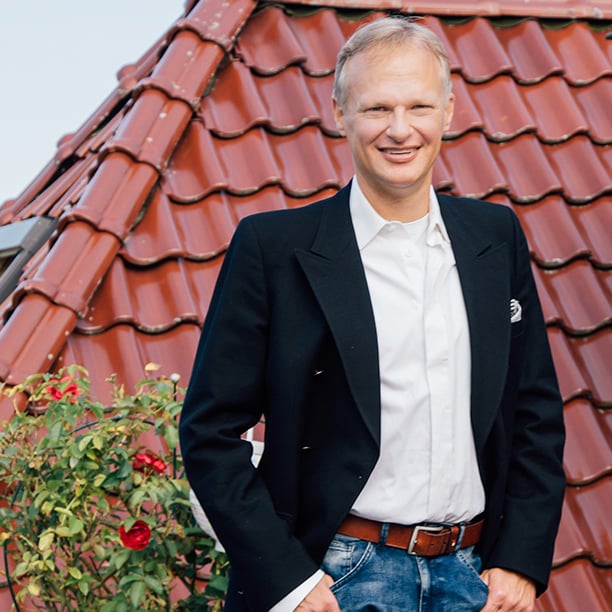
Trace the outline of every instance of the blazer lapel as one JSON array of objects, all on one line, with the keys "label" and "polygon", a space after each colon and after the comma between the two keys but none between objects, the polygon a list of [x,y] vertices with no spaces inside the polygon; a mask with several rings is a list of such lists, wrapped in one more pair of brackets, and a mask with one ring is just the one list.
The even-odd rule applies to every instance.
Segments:
[{"label": "blazer lapel", "polygon": [[296,256],[312,288],[327,321],[337,346],[346,374],[349,386],[361,415],[377,446],[380,441],[380,390],[378,352],[374,317],[365,275],[355,237],[349,210],[349,184],[323,205],[320,226],[311,250],[296,250]]},{"label": "blazer lapel", "polygon": [[471,357],[471,414],[473,434],[479,458],[492,425],[503,394],[507,367],[509,335],[507,323],[510,315],[508,277],[508,250],[505,244],[493,244],[483,233],[473,230],[480,226],[478,219],[470,215],[458,201],[439,194],[441,212],[450,238],[456,261],[467,313],[470,335]]}]

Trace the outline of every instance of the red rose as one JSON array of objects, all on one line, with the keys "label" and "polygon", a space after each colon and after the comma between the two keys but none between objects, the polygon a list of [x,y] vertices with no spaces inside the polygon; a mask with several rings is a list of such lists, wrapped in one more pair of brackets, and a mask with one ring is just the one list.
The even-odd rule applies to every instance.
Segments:
[{"label": "red rose", "polygon": [[62,399],[64,394],[59,388],[51,386],[49,386],[45,388],[45,392],[49,393],[53,400],[58,401]]},{"label": "red rose", "polygon": [[150,465],[152,461],[150,453],[135,453],[133,462],[132,463],[133,468],[137,470],[142,470],[145,466]]},{"label": "red rose", "polygon": [[[77,401],[77,397],[81,395],[78,385],[74,382],[70,382],[63,391],[61,388],[54,386],[47,386],[45,390],[51,397],[54,401],[58,401],[62,399],[66,396],[70,396],[66,399],[73,403]],[[60,382],[63,383],[73,380],[69,377],[63,377]]]},{"label": "red rose", "polygon": [[120,527],[119,533],[122,544],[126,547],[135,550],[143,550],[149,543],[151,535],[151,531],[147,524],[142,520],[137,520],[131,528],[127,532],[122,524]]},{"label": "red rose", "polygon": [[152,467],[157,472],[161,474],[167,469],[167,465],[164,461],[152,454],[147,452],[148,453],[135,453],[133,462],[132,463],[133,468],[137,470],[142,470],[146,467]]},{"label": "red rose", "polygon": [[70,382],[65,388],[63,392],[64,396],[68,395],[73,397],[67,398],[73,403],[77,401],[76,398],[81,395],[78,385],[76,384],[70,376],[66,376],[61,379],[61,382]]},{"label": "red rose", "polygon": [[64,389],[64,394],[67,395],[71,395],[76,398],[80,395],[79,389],[76,383],[72,382]]},{"label": "red rose", "polygon": [[158,458],[156,458],[152,463],[151,465],[153,469],[157,472],[161,474],[162,473],[166,470],[167,466],[167,464],[162,460]]}]

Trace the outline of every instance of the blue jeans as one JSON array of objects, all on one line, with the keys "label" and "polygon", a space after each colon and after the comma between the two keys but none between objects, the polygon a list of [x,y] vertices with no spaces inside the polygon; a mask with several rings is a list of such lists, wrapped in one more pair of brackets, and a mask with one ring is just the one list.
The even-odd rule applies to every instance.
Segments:
[{"label": "blue jeans", "polygon": [[481,559],[472,546],[453,553],[436,557],[410,556],[406,551],[386,546],[381,543],[376,544],[343,535],[337,534],[329,547],[321,568],[335,580],[332,589],[342,611],[399,612],[457,612],[478,611],[485,605],[488,593],[487,585],[480,579]]}]

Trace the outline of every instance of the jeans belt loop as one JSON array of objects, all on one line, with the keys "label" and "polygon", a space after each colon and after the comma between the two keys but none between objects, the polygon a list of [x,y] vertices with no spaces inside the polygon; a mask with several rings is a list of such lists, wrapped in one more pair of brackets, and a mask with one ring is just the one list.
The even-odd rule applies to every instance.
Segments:
[{"label": "jeans belt loop", "polygon": [[386,543],[388,535],[389,527],[389,523],[385,522],[383,522],[381,526],[380,538],[378,544],[380,546],[384,546]]},{"label": "jeans belt loop", "polygon": [[460,550],[461,546],[465,532],[467,525],[464,521],[458,525],[460,529],[457,539],[455,547],[455,551]]}]

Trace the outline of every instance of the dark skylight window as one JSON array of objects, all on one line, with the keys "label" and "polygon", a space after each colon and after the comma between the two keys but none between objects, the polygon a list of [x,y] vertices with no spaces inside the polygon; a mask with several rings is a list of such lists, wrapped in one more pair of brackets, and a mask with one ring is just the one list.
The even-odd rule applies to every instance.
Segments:
[{"label": "dark skylight window", "polygon": [[22,271],[27,262],[49,238],[55,229],[57,220],[44,217],[34,217],[29,219],[0,227],[0,302],[7,298],[16,286]]}]

